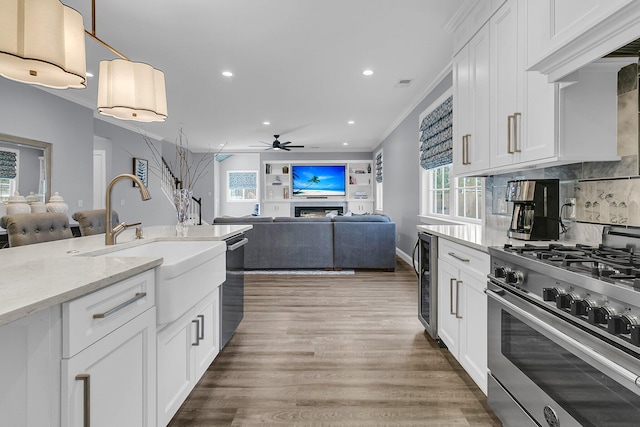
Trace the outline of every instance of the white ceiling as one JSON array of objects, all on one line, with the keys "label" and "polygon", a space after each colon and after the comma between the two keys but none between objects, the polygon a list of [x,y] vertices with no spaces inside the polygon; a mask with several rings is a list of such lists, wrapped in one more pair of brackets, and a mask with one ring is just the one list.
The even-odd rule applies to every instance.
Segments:
[{"label": "white ceiling", "polygon": [[[193,151],[218,151],[225,142],[224,152],[261,150],[259,141],[272,142],[274,133],[282,135],[281,140],[305,146],[304,151],[372,151],[425,95],[425,91],[443,71],[452,58],[452,37],[444,28],[464,0],[96,0],[96,35],[133,61],[148,63],[165,73],[169,116],[166,122],[145,124],[105,119],[132,129],[139,129],[169,141],[175,141],[178,128],[182,127]],[[99,61],[114,59],[114,53],[87,37],[87,70],[95,75],[84,90],[52,91],[58,95],[95,109]],[[62,0],[65,4],[83,13],[86,30],[91,30],[91,0]],[[395,87],[400,79],[411,79],[411,84],[404,88]],[[361,73],[367,67],[376,73],[366,78]],[[231,78],[221,76],[224,70],[233,71]]]}]

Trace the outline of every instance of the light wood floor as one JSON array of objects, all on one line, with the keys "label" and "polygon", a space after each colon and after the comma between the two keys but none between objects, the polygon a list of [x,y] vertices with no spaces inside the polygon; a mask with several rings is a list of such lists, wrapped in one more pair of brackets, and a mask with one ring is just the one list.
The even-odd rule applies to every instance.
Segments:
[{"label": "light wood floor", "polygon": [[170,426],[401,426],[501,426],[487,405],[486,398],[447,351],[440,348],[426,333],[417,319],[417,283],[415,274],[409,265],[399,259],[396,272],[357,271],[355,275],[330,276],[276,275],[245,275],[245,317],[233,339],[219,355],[173,420]]}]

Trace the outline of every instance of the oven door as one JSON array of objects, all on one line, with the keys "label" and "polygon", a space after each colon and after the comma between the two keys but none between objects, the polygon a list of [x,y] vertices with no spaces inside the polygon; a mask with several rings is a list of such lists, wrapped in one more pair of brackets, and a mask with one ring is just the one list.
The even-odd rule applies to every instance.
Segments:
[{"label": "oven door", "polygon": [[[488,364],[492,376],[514,401],[539,425],[556,427],[585,426],[637,426],[640,419],[640,381],[637,374],[640,370],[640,359],[618,349],[539,306],[489,281],[487,292],[488,297]],[[489,401],[501,418],[516,411],[505,410],[505,402],[497,402],[489,391]],[[507,425],[523,425],[508,419],[501,419]]]}]

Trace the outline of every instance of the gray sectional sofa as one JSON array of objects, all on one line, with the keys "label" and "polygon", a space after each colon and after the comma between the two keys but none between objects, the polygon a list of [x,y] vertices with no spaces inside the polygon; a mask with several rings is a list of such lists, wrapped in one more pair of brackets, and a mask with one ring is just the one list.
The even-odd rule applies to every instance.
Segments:
[{"label": "gray sectional sofa", "polygon": [[334,269],[376,269],[395,270],[396,226],[387,215],[354,215],[346,216],[313,218],[305,217],[219,217],[214,219],[214,224],[253,224],[253,229],[245,233],[250,242],[245,247],[245,269],[309,269],[313,268]]}]

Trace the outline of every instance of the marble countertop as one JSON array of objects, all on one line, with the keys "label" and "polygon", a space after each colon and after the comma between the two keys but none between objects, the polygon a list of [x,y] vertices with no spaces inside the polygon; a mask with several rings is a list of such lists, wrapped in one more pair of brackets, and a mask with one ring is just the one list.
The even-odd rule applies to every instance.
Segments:
[{"label": "marble countertop", "polygon": [[212,225],[190,227],[186,237],[176,236],[175,226],[155,226],[143,228],[143,240],[135,240],[135,229],[129,229],[119,235],[115,246],[104,246],[104,234],[49,242],[0,250],[0,259],[2,263],[2,274],[0,278],[0,326],[21,318],[33,313],[81,296],[158,266],[162,263],[162,258],[154,257],[92,257],[91,254],[102,254],[156,241],[181,240],[192,240],[219,241],[251,229],[252,225]]},{"label": "marble countertop", "polygon": [[[471,224],[459,225],[427,225],[425,224],[416,226],[419,232],[426,232],[464,245],[487,253],[490,246],[502,246],[505,244],[522,245],[526,243],[537,244],[546,244],[550,241],[541,242],[517,240],[508,238],[506,230],[493,228],[480,225]],[[580,242],[565,240],[561,237],[560,242],[567,244],[575,244]]]}]

